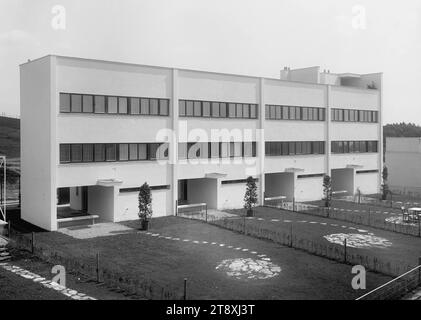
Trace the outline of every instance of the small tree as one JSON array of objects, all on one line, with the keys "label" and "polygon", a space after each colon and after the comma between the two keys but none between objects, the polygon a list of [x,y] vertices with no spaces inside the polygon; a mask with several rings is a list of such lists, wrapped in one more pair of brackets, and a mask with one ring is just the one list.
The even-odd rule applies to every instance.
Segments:
[{"label": "small tree", "polygon": [[382,176],[382,183],[381,187],[382,193],[382,200],[386,200],[389,192],[388,182],[388,170],[386,166],[383,167]]},{"label": "small tree", "polygon": [[325,207],[330,207],[331,203],[332,195],[332,187],[331,178],[329,175],[325,175],[323,179],[323,191],[324,195]]},{"label": "small tree", "polygon": [[143,221],[148,221],[151,217],[153,212],[152,211],[152,199],[150,186],[145,182],[140,188],[138,198],[138,206],[139,210],[138,214],[140,219]]},{"label": "small tree", "polygon": [[246,184],[246,190],[244,198],[244,207],[247,211],[247,214],[251,216],[252,212],[253,207],[258,203],[257,187],[255,179],[253,177],[249,176],[247,179]]}]

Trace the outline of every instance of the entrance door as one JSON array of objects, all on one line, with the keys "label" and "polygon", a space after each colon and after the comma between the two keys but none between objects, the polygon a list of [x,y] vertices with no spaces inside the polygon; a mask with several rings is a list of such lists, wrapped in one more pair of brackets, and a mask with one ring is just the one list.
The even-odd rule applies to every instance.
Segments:
[{"label": "entrance door", "polygon": [[81,210],[84,212],[87,212],[88,210],[88,188],[87,186],[83,186],[81,189],[82,202],[82,206]]}]

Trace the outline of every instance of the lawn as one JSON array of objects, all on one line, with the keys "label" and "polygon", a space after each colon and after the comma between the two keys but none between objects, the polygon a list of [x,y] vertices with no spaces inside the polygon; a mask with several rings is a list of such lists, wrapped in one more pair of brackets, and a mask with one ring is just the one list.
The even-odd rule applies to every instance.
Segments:
[{"label": "lawn", "polygon": [[[338,237],[349,234],[357,235],[356,238],[362,238],[362,246],[357,248],[349,248],[354,252],[372,259],[389,263],[393,266],[412,267],[418,265],[418,259],[421,255],[421,238],[396,233],[328,218],[316,216],[308,214],[263,207],[255,208],[255,218],[245,220],[248,225],[275,233],[276,232],[284,233],[288,234],[292,232],[293,236],[298,238],[307,240],[324,245],[330,244],[326,237],[335,238],[331,235],[339,235]],[[369,238],[372,237],[383,242],[376,244],[371,244],[369,239],[365,244],[363,238]],[[243,210],[234,210],[230,213],[236,213],[243,216]],[[348,245],[352,244],[348,241]]]},{"label": "lawn", "polygon": [[[153,218],[150,233],[138,232],[139,221],[124,222],[118,225],[120,231],[111,231],[99,237],[81,239],[59,232],[36,233],[36,246],[76,260],[89,260],[94,264],[96,252],[100,252],[101,268],[125,278],[138,279],[147,279],[162,287],[170,287],[181,299],[184,278],[187,278],[188,298],[193,299],[353,299],[389,280],[389,277],[369,272],[367,274],[367,290],[354,290],[351,286],[352,275],[350,265],[341,264],[267,241],[257,239],[200,222],[175,217]],[[232,272],[225,268],[230,259],[236,259],[262,265],[270,265],[273,273],[262,274],[258,269],[252,269],[260,278],[246,277],[241,273]],[[89,234],[89,226],[81,229],[74,228],[73,231]]]}]

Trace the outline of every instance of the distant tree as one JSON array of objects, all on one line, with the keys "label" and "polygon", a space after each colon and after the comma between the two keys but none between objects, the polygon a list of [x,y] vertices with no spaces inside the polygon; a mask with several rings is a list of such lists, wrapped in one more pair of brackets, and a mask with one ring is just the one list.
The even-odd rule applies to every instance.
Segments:
[{"label": "distant tree", "polygon": [[247,215],[251,215],[253,214],[252,210],[255,205],[257,204],[258,200],[257,189],[257,185],[255,180],[253,177],[249,176],[247,179],[246,184],[246,190],[244,198],[244,207],[247,211]]},{"label": "distant tree", "polygon": [[382,183],[381,187],[382,193],[382,200],[386,200],[387,198],[388,193],[390,192],[388,184],[388,169],[385,165],[382,172]]},{"label": "distant tree", "polygon": [[330,207],[331,203],[332,195],[332,187],[331,178],[329,175],[325,175],[323,179],[323,191],[324,195],[325,207]]}]

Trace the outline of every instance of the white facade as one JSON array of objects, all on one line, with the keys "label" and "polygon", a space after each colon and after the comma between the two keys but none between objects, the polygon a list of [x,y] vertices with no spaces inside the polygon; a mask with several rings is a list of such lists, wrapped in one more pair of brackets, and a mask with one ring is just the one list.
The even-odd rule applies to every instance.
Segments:
[{"label": "white facade", "polygon": [[[137,218],[137,193],[135,189],[145,182],[155,188],[152,193],[154,216],[173,215],[180,193],[178,189],[179,181],[187,180],[187,202],[205,202],[213,209],[242,208],[245,187],[244,181],[249,175],[258,178],[260,204],[264,196],[289,194],[298,201],[314,200],[322,197],[322,174],[331,174],[334,169],[350,169],[353,180],[351,194],[359,187],[363,192],[374,193],[379,191],[382,164],[381,93],[381,74],[361,75],[337,75],[320,73],[318,68],[310,68],[295,74],[293,70],[288,70],[289,78],[283,73],[280,79],[272,79],[102,61],[56,56],[47,56],[21,65],[21,114],[22,218],[47,230],[57,230],[57,188],[70,188],[71,207],[80,211],[82,200],[75,195],[80,192],[79,187],[87,187],[87,212],[99,215],[103,220],[118,221]],[[60,93],[83,95],[100,95],[122,97],[141,97],[169,100],[169,116],[163,116],[122,114],[64,113],[60,111]],[[151,143],[156,142],[169,143],[169,160],[164,164],[157,160],[66,163],[61,162],[60,145]],[[248,156],[195,160],[177,160],[179,143],[196,142],[199,134],[206,142],[217,142],[212,136],[216,129],[225,130],[231,134],[240,132],[245,141],[256,142],[256,156]],[[179,115],[179,100],[202,101],[202,111],[204,115],[204,101],[246,104],[247,112],[252,112],[251,104],[258,105],[256,118],[230,118],[184,117]],[[324,121],[280,120],[268,120],[265,115],[266,105],[320,108],[324,110]],[[265,142],[300,142],[313,141],[325,143],[325,153],[319,154],[266,156]],[[377,122],[345,122],[331,121],[331,108],[377,111]],[[331,141],[364,141],[378,141],[377,152],[331,154]],[[169,138],[162,129],[167,129],[175,135]],[[376,89],[367,89],[367,84],[376,84]]]},{"label": "white facade", "polygon": [[421,137],[386,137],[386,143],[385,164],[388,169],[388,184],[392,192],[416,195],[421,195]]}]

